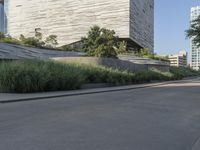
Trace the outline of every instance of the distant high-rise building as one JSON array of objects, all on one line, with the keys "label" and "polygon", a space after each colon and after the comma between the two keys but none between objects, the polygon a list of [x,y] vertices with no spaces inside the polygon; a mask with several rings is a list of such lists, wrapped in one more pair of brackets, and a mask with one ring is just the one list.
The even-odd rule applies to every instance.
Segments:
[{"label": "distant high-rise building", "polygon": [[[190,41],[190,46],[191,60],[190,65],[193,69],[198,70],[200,69],[200,48],[197,47],[193,41],[193,38],[191,38]],[[196,6],[198,7],[192,7],[191,10],[191,22],[196,19],[197,19],[197,18],[200,14],[200,6]]]},{"label": "distant high-rise building", "polygon": [[81,39],[81,37],[85,36],[91,26],[96,25],[110,29],[115,30],[117,36],[123,40],[127,41],[127,46],[134,48],[134,47],[141,48],[149,48],[153,53],[154,45],[154,0],[4,0],[9,2],[7,4],[8,12],[7,16],[8,20],[8,33],[12,36],[17,38],[20,34],[24,34],[26,36],[33,36],[35,29],[40,29],[44,36],[48,35],[53,34],[58,36],[58,41],[60,45],[67,44],[75,43]]},{"label": "distant high-rise building", "polygon": [[2,0],[0,0],[0,32],[4,32],[4,1]]},{"label": "distant high-rise building", "polygon": [[168,57],[170,62],[170,66],[179,67],[187,67],[187,52],[184,50],[181,51],[177,54],[173,55],[169,55]]}]

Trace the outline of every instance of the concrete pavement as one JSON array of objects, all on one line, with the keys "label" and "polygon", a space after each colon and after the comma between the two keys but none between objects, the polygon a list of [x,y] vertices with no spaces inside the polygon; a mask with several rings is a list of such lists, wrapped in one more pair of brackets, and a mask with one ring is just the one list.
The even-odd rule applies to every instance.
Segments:
[{"label": "concrete pavement", "polygon": [[200,150],[199,142],[200,132],[200,80],[188,80],[187,82],[168,84],[145,88],[89,94],[48,99],[44,99],[41,101],[29,101],[14,103],[10,103],[0,104],[0,149],[3,150]]}]

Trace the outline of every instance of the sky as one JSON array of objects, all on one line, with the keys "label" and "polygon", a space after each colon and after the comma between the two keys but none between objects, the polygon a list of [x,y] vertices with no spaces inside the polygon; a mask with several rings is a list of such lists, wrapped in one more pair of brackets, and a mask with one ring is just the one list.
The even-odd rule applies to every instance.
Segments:
[{"label": "sky", "polygon": [[173,54],[178,53],[178,51],[183,49],[189,52],[189,41],[186,37],[185,30],[189,28],[190,15],[190,11],[191,7],[200,5],[200,0],[155,0],[155,53],[162,54]]}]

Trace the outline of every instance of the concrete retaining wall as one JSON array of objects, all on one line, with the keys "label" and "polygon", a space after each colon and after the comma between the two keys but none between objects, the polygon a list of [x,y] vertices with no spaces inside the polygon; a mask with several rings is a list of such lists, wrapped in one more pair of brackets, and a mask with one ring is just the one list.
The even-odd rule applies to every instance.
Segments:
[{"label": "concrete retaining wall", "polygon": [[81,63],[85,64],[100,65],[105,67],[114,68],[112,69],[126,70],[135,72],[149,70],[154,70],[165,71],[163,72],[169,71],[169,65],[167,64],[161,64],[163,63],[157,64],[139,64],[128,61],[116,59],[109,58],[105,58],[87,57],[63,57],[61,58],[51,58],[54,60],[66,62],[71,63]]}]

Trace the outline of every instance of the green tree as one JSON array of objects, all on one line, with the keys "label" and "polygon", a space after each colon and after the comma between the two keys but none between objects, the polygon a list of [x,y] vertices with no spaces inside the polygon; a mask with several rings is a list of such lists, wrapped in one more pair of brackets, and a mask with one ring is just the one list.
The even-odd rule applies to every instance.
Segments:
[{"label": "green tree", "polygon": [[127,52],[126,48],[127,50],[127,43],[124,41],[120,42],[118,42],[118,45],[116,49],[117,53],[120,54],[126,53]]},{"label": "green tree", "polygon": [[110,30],[105,28],[101,28],[98,26],[95,26],[91,27],[87,35],[87,37],[83,37],[82,39],[83,45],[83,50],[89,54],[90,56],[103,57],[108,57],[117,58],[117,55],[119,47],[119,39],[116,35],[115,37],[115,32],[114,30]]},{"label": "green tree", "polygon": [[89,54],[92,55],[94,55],[94,51],[98,48],[99,44],[98,39],[99,39],[101,34],[101,30],[99,26],[92,26],[94,27],[90,28],[89,33],[88,31],[87,37],[83,37],[82,39],[83,45],[83,50]]},{"label": "green tree", "polygon": [[57,36],[58,35],[50,35],[46,38],[45,42],[47,47],[54,48],[58,45]]},{"label": "green tree", "polygon": [[194,45],[195,43],[197,47],[200,47],[200,15],[198,18],[191,22],[191,24],[190,29],[186,30],[186,34],[188,35],[185,35],[189,38],[193,38]]}]

